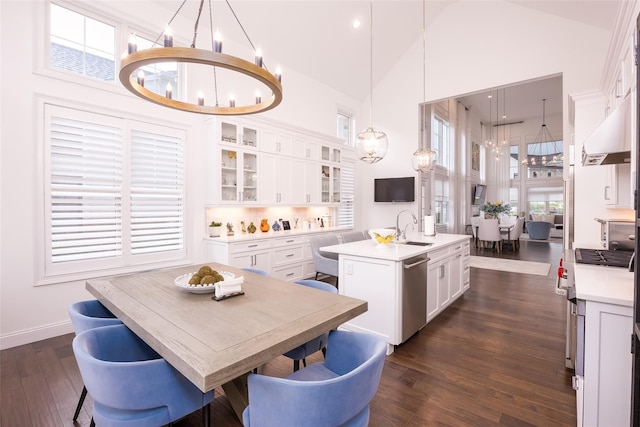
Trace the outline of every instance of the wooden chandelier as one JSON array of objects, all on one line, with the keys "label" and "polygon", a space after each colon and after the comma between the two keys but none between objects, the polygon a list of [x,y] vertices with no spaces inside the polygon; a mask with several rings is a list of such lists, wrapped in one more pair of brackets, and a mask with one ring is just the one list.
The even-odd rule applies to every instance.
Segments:
[{"label": "wooden chandelier", "polygon": [[[123,58],[119,75],[119,79],[123,86],[136,95],[144,99],[166,107],[190,112],[215,115],[247,115],[267,111],[274,108],[282,102],[282,87],[278,78],[260,66],[232,55],[194,48],[180,47],[159,47],[133,52]],[[164,62],[177,62],[201,64],[227,69],[244,74],[266,85],[272,92],[272,96],[261,102],[249,105],[231,106],[203,105],[176,100],[160,95],[145,88],[143,84],[139,84],[137,80],[133,75],[136,70],[146,65]]]}]

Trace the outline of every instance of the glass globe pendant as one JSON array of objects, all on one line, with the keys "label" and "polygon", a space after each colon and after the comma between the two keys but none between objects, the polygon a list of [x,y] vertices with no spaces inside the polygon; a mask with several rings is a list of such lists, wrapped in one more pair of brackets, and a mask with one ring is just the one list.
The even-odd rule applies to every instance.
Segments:
[{"label": "glass globe pendant", "polygon": [[437,154],[435,151],[424,148],[420,148],[413,153],[412,160],[412,165],[413,169],[419,172],[426,173],[434,169],[437,161]]},{"label": "glass globe pendant", "polygon": [[372,127],[368,127],[367,129],[357,134],[357,155],[359,159],[367,163],[372,164],[382,160],[386,154],[388,149],[388,142],[386,133]]}]

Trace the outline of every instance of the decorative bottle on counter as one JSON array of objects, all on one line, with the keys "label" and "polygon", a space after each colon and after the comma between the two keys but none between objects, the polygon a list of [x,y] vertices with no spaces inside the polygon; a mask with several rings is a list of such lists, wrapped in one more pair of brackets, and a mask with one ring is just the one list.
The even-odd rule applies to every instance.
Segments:
[{"label": "decorative bottle on counter", "polygon": [[270,228],[268,221],[266,218],[261,220],[260,229],[263,232],[268,232]]},{"label": "decorative bottle on counter", "polygon": [[249,226],[247,227],[247,231],[252,234],[256,232],[256,226],[252,223],[254,222],[250,222]]}]

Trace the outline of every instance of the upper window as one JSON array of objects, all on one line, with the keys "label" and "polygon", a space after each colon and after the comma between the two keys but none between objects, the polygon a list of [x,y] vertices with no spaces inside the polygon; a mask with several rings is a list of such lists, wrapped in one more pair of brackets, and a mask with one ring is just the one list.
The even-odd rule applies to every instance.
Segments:
[{"label": "upper window", "polygon": [[[160,95],[165,96],[169,84],[170,85],[174,99],[180,99],[178,80],[178,66],[177,62],[163,62],[161,63],[151,63],[140,68],[144,74],[144,87],[149,90]],[[135,34],[134,38],[138,50],[161,47],[159,44]]]},{"label": "upper window", "polygon": [[341,112],[337,112],[337,137],[343,140],[345,144],[351,146],[353,145],[352,130],[352,117],[348,114]]},{"label": "upper window", "polygon": [[115,27],[61,6],[51,3],[50,12],[50,65],[56,68],[106,81],[115,81]]},{"label": "upper window", "polygon": [[44,219],[45,277],[86,272],[101,274],[123,268],[176,259],[184,257],[184,142],[185,136],[183,131],[131,120],[102,115],[51,105],[45,105],[45,146]]},{"label": "upper window", "polygon": [[519,148],[517,145],[510,145],[509,170],[509,175],[510,179],[519,179],[519,170],[520,164],[518,152]]},{"label": "upper window", "polygon": [[432,127],[432,134],[431,149],[437,153],[437,165],[449,169],[449,124],[445,121],[434,115]]}]

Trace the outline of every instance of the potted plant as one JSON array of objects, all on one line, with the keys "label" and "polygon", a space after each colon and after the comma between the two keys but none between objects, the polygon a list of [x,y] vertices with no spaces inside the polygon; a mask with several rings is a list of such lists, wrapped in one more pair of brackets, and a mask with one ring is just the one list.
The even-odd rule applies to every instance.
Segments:
[{"label": "potted plant", "polygon": [[209,236],[212,237],[219,237],[221,234],[222,223],[220,222],[212,221],[209,226]]},{"label": "potted plant", "polygon": [[502,202],[498,202],[492,203],[488,202],[479,209],[484,212],[485,218],[494,218],[498,217],[498,215],[502,213],[509,213],[511,208],[509,204],[503,204]]}]

